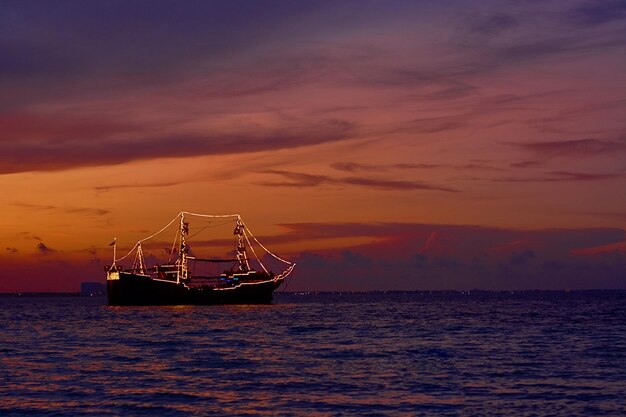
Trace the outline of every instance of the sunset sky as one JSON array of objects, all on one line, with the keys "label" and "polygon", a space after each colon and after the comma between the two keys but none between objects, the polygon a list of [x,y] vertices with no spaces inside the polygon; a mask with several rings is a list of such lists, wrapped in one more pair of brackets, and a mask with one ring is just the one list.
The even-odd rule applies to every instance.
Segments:
[{"label": "sunset sky", "polygon": [[104,281],[103,265],[110,263],[113,236],[123,249],[166,224],[181,210],[205,213],[240,213],[263,243],[299,264],[288,290],[455,289],[538,289],[626,288],[626,2],[605,0],[573,1],[186,1],[1,1],[0,6],[0,280],[0,291],[77,291],[80,281]]}]

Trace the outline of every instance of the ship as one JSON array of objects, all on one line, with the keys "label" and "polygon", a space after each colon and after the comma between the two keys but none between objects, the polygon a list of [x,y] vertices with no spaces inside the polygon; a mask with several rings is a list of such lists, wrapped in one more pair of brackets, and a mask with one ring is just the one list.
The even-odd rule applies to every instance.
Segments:
[{"label": "ship", "polygon": [[[117,259],[117,237],[113,241],[113,262],[105,267],[107,287],[108,306],[189,305],[240,304],[271,304],[274,293],[294,270],[295,264],[271,252],[254,236],[239,214],[225,215],[202,214],[182,211],[159,231],[136,242],[126,255]],[[194,246],[196,242],[200,248],[227,246],[227,239],[202,240],[198,236],[201,232],[229,224],[234,227],[232,246],[225,257],[201,256]],[[173,244],[166,249],[162,235],[174,232]],[[276,275],[265,263],[272,260],[282,268]],[[194,228],[191,219],[197,220],[199,224]],[[122,262],[129,262],[132,258],[132,265],[126,266]],[[148,267],[148,260],[155,265]],[[150,250],[145,248],[151,243]],[[247,253],[252,251],[252,257]]]}]

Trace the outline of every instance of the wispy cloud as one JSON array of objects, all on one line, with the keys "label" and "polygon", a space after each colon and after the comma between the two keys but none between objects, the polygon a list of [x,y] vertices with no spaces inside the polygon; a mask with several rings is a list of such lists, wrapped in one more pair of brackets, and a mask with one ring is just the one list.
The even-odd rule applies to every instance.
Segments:
[{"label": "wispy cloud", "polygon": [[470,32],[486,36],[494,36],[506,31],[519,25],[519,18],[507,13],[499,12],[474,17],[468,20],[468,28]]},{"label": "wispy cloud", "polygon": [[176,181],[169,182],[147,183],[127,183],[98,186],[93,187],[94,190],[100,192],[107,192],[116,189],[127,189],[142,188],[140,189],[148,188],[152,188],[171,187],[179,185],[183,183],[187,183],[192,182],[188,180],[184,182],[182,181],[174,182]]},{"label": "wispy cloud", "polygon": [[339,178],[332,180],[340,184],[356,185],[371,188],[385,190],[426,190],[450,192],[459,192],[459,190],[453,188],[430,184],[417,181],[408,181],[390,180],[369,178],[353,177],[348,177],[344,178]]},{"label": "wispy cloud", "polygon": [[44,255],[50,254],[55,252],[57,251],[49,247],[42,242],[41,242],[36,245],[37,252]]},{"label": "wispy cloud", "polygon": [[118,164],[130,161],[169,157],[185,157],[190,156],[234,154],[294,148],[350,139],[353,123],[337,120],[327,120],[316,125],[315,129],[291,128],[258,130],[232,134],[207,133],[200,135],[176,134],[169,136],[135,137],[123,140],[101,141],[76,138],[59,142],[37,142],[4,140],[0,141],[0,173],[32,171],[50,171],[68,169],[81,166]]},{"label": "wispy cloud", "polygon": [[369,164],[353,162],[338,162],[330,164],[332,168],[340,171],[353,172],[373,172],[371,171],[385,172],[393,170],[412,170],[440,168],[450,166],[446,164],[436,164],[414,163],[401,163],[384,165],[382,164]]},{"label": "wispy cloud", "polygon": [[626,3],[622,1],[610,0],[589,0],[576,7],[572,10],[571,15],[574,21],[579,24],[581,23],[593,26],[601,25],[620,20],[626,19]]},{"label": "wispy cloud", "polygon": [[542,62],[553,62],[557,59],[563,60],[574,59],[584,53],[599,55],[613,50],[617,52],[626,45],[625,28],[619,24],[612,26],[607,23],[623,22],[624,8],[622,2],[607,0],[597,1],[589,1],[582,4],[563,2],[559,3],[529,2],[510,4],[505,8],[497,8],[493,11],[480,6],[470,10],[462,21],[458,36],[453,43],[460,50],[471,50],[475,52],[466,55],[466,62],[459,62],[458,66],[465,74],[482,75],[493,74],[503,70],[511,70],[513,66]]},{"label": "wispy cloud", "polygon": [[[94,216],[103,216],[110,213],[110,210],[101,208],[82,207],[64,206],[44,205],[29,203],[17,202],[12,204],[13,206],[35,211],[59,211],[71,214],[76,214]],[[41,239],[35,236],[33,238],[37,240]]]},{"label": "wispy cloud", "polygon": [[576,172],[552,171],[543,176],[531,177],[516,177],[496,178],[491,181],[498,182],[558,182],[585,182],[598,181],[611,180],[625,177],[625,175],[621,173],[588,173]]},{"label": "wispy cloud", "polygon": [[261,185],[278,187],[282,186],[293,187],[315,187],[323,184],[332,183],[332,179],[329,176],[293,172],[278,170],[266,170],[261,173],[270,174],[281,176],[288,181],[278,182],[264,182],[258,183]]},{"label": "wispy cloud", "polygon": [[370,164],[351,162],[336,162],[329,165],[333,168],[340,171],[353,172],[363,171],[367,172],[378,171],[387,171],[389,166]]},{"label": "wispy cloud", "polygon": [[506,169],[491,165],[485,162],[479,161],[459,165],[447,164],[404,163],[388,164],[372,164],[352,162],[338,162],[330,164],[330,167],[337,170],[351,173],[358,172],[387,172],[398,171],[421,170],[428,170],[442,168],[448,168],[461,171],[463,170],[474,171],[491,171],[495,172],[506,171]]},{"label": "wispy cloud", "polygon": [[409,130],[420,133],[436,133],[459,129],[467,126],[468,124],[467,118],[464,116],[453,115],[455,116],[448,116],[429,118],[424,118],[416,119],[410,122],[407,128]]},{"label": "wispy cloud", "polygon": [[490,165],[483,163],[476,162],[463,165],[453,166],[454,169],[459,170],[482,171],[497,172],[506,171],[506,169]]},{"label": "wispy cloud", "polygon": [[513,142],[505,142],[503,143],[532,153],[538,156],[545,158],[560,156],[587,157],[618,152],[626,152],[626,141],[622,140],[611,140],[588,138],[580,139],[557,141]]},{"label": "wispy cloud", "polygon": [[450,192],[458,192],[458,190],[452,188],[424,183],[417,181],[404,181],[374,178],[356,177],[332,177],[324,175],[318,175],[278,170],[267,170],[262,173],[281,176],[288,181],[272,181],[260,182],[259,185],[275,187],[315,187],[323,185],[329,185],[344,186],[348,185],[357,186],[387,191],[399,191],[424,190]]},{"label": "wispy cloud", "polygon": [[523,168],[521,169],[528,168],[541,166],[545,163],[544,162],[536,160],[528,160],[526,161],[522,161],[510,163],[509,166],[513,168]]}]

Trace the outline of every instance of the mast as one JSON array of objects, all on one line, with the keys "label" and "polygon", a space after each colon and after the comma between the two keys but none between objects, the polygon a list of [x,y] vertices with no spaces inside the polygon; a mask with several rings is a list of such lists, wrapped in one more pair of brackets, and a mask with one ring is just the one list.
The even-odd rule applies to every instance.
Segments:
[{"label": "mast", "polygon": [[182,278],[183,280],[188,278],[187,255],[188,249],[186,243],[186,238],[189,232],[189,223],[184,221],[184,214],[185,213],[181,212],[180,225],[180,229],[181,237],[179,251],[179,260],[176,262],[179,264],[179,268],[177,276],[177,282],[179,283]]},{"label": "mast", "polygon": [[[113,260],[111,268],[115,268],[116,266],[116,254],[117,238],[114,238],[114,241],[112,242],[113,248]],[[109,246],[111,246],[110,244]]]},{"label": "mast", "polygon": [[143,254],[141,242],[139,242],[137,248],[135,259],[132,267],[133,271],[137,270],[140,274],[145,274],[145,263],[143,258]]},{"label": "mast", "polygon": [[233,234],[237,236],[237,245],[236,249],[237,253],[236,257],[239,263],[239,268],[240,272],[246,272],[250,271],[250,267],[247,255],[246,250],[244,239],[244,229],[245,227],[239,215],[237,215],[237,219],[235,228]]}]

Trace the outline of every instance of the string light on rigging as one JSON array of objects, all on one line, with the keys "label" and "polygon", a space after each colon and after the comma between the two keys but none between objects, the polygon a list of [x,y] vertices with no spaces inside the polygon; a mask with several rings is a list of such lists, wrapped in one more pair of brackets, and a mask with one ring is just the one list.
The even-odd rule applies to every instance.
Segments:
[{"label": "string light on rigging", "polygon": [[[125,281],[134,282],[134,286],[146,286],[144,293],[135,296],[140,298],[151,297],[149,288],[168,284],[174,287],[158,289],[160,298],[154,303],[172,303],[178,293],[180,297],[177,302],[183,301],[200,304],[253,302],[267,302],[271,301],[273,291],[293,272],[295,264],[268,250],[252,233],[239,214],[211,215],[182,211],[163,228],[149,236],[138,240],[128,253],[117,259],[115,246],[113,264],[107,270],[108,285],[112,288],[122,286]],[[226,225],[234,220],[235,250],[226,258],[203,258],[197,255],[196,243],[200,245],[223,247],[224,240],[197,241],[192,238],[210,228]],[[265,264],[257,251],[260,247],[270,258],[285,264],[285,268],[278,274],[274,274]],[[155,254],[155,243],[163,241],[154,238],[168,231],[174,234],[174,241],[170,249],[159,244]],[[158,259],[157,253],[170,255],[166,264],[156,264],[152,269],[146,266],[145,259]],[[126,270],[122,267],[116,267],[116,263],[124,260],[134,253],[135,255],[131,270]],[[130,302],[114,300],[112,306]],[[144,244],[150,241],[151,250],[147,252]],[[189,218],[192,218],[195,228],[191,229]],[[114,267],[119,273],[119,277],[112,273]],[[226,270],[220,265],[231,265]],[[251,252],[252,258],[248,257],[248,248]],[[192,253],[191,246],[195,248]]]}]

